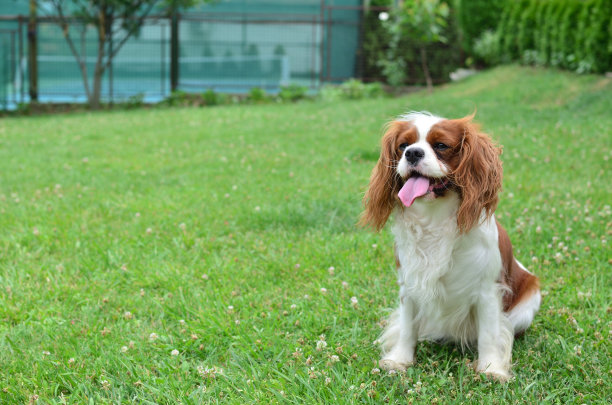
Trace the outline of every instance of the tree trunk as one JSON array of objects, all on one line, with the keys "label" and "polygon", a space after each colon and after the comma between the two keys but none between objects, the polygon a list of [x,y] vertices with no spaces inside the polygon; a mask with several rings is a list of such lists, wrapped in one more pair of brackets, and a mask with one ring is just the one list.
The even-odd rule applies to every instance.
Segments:
[{"label": "tree trunk", "polygon": [[88,100],[91,109],[96,110],[100,108],[101,90],[102,78],[104,70],[100,65],[100,61],[96,61],[96,66],[94,71],[93,84],[93,88]]},{"label": "tree trunk", "polygon": [[38,84],[37,43],[37,4],[35,0],[30,0],[30,11],[28,23],[28,57],[29,93],[31,102],[38,102]]},{"label": "tree trunk", "polygon": [[107,17],[103,11],[99,12],[98,29],[98,45],[96,63],[93,78],[93,89],[88,101],[92,110],[96,110],[100,108],[102,79],[106,66],[105,57],[107,26]]},{"label": "tree trunk", "polygon": [[432,80],[430,74],[428,67],[427,58],[427,56],[425,46],[422,46],[420,50],[422,67],[424,75],[426,80],[427,88],[429,92],[432,92],[433,88]]}]

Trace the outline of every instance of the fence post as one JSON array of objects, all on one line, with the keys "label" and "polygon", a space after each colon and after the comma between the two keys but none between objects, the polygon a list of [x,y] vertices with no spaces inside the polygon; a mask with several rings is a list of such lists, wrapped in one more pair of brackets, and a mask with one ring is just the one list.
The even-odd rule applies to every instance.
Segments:
[{"label": "fence post", "polygon": [[36,0],[30,0],[29,12],[28,29],[28,68],[29,90],[30,101],[34,102],[38,101],[38,77],[37,54],[37,17]]},{"label": "fence post", "polygon": [[171,14],[171,22],[170,45],[170,77],[171,91],[173,92],[178,89],[179,77],[179,13],[174,9]]}]

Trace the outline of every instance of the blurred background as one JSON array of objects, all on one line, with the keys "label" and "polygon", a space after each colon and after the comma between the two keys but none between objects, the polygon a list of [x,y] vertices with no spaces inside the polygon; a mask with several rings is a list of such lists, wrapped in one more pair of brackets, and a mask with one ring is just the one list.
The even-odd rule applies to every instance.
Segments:
[{"label": "blurred background", "polygon": [[176,92],[199,93],[206,91],[239,94],[258,88],[274,93],[287,86],[297,86],[315,93],[322,85],[356,79],[366,82],[380,82],[395,88],[442,83],[469,73],[474,69],[510,62],[557,67],[584,73],[603,73],[612,70],[612,1],[608,0],[404,0],[95,0],[3,0],[0,4],[0,109],[11,109],[28,102],[87,102],[94,107],[106,102],[120,102],[135,98],[148,102],[157,102]]}]

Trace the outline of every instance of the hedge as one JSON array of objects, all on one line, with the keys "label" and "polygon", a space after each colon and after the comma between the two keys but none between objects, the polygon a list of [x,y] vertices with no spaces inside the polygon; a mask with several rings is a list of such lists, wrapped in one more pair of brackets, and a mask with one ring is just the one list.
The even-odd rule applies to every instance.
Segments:
[{"label": "hedge", "polygon": [[461,32],[461,43],[464,50],[471,54],[471,47],[476,39],[481,36],[483,32],[494,29],[497,25],[504,6],[504,1],[478,0],[455,0],[454,7],[456,10],[457,23]]},{"label": "hedge", "polygon": [[504,7],[496,33],[498,43],[497,50],[499,54],[497,59],[504,62],[519,61],[524,63],[559,67],[585,73],[589,72],[600,73],[612,71],[612,0],[509,0]]}]

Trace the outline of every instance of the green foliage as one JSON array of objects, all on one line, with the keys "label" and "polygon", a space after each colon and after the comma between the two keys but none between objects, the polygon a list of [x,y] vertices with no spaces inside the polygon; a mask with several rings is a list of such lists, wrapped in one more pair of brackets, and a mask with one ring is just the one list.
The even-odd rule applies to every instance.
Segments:
[{"label": "green foliage", "polygon": [[457,9],[456,16],[460,33],[462,37],[461,43],[464,50],[470,54],[475,50],[474,48],[477,40],[482,40],[483,37],[487,37],[485,32],[494,30],[498,25],[503,9],[505,1],[498,0],[494,1],[488,0],[456,0]]},{"label": "green foliage", "polygon": [[295,102],[303,99],[307,97],[307,93],[308,89],[307,87],[293,84],[286,86],[282,86],[278,94],[279,99],[283,102]]},{"label": "green foliage", "polygon": [[186,106],[190,104],[190,100],[191,98],[190,94],[184,91],[180,90],[175,90],[161,102],[164,105],[171,107],[182,106]]},{"label": "green foliage", "polygon": [[380,10],[372,10],[365,13],[363,19],[363,23],[364,27],[363,32],[364,36],[362,45],[363,49],[363,76],[370,79],[382,81],[388,76],[383,73],[380,61],[386,60],[387,50],[391,41],[390,33],[385,27],[383,22],[379,18]]},{"label": "green foliage", "polygon": [[536,16],[540,3],[536,2],[532,2],[522,10],[517,11],[518,20],[516,23],[518,27],[516,42],[517,55],[522,55],[527,51],[535,48],[535,38],[534,33],[537,27],[536,22]]},{"label": "green foliage", "polygon": [[249,102],[256,103],[261,103],[265,102],[269,100],[269,98],[264,89],[257,87],[252,87],[249,91],[247,95],[247,99]]},{"label": "green foliage", "polygon": [[497,32],[500,42],[498,60],[507,61],[519,60],[526,64],[560,67],[582,73],[594,72],[603,73],[612,69],[612,2],[608,0],[520,0],[507,2]]},{"label": "green foliage", "polygon": [[[522,26],[524,22],[522,18],[525,10],[529,4],[529,0],[516,0],[514,1],[508,1],[504,10],[502,21],[503,22],[498,29],[500,33],[499,37],[501,42],[500,47],[502,61],[506,62],[518,59],[519,58],[520,52],[518,41],[518,32],[526,30]],[[526,33],[523,34],[524,41],[532,41]]]},{"label": "green foliage", "polygon": [[123,104],[126,109],[133,109],[140,108],[145,105],[144,104],[144,93],[138,93],[127,98],[127,100]]},{"label": "green foliage", "polygon": [[400,5],[399,9],[396,14],[397,28],[399,31],[400,35],[410,35],[415,41],[424,45],[439,42],[443,43],[447,42],[447,38],[445,34],[445,29],[448,24],[447,20],[450,14],[450,8],[446,2],[439,0],[404,0]]},{"label": "green foliage", "polygon": [[393,86],[398,86],[409,83],[413,84],[427,82],[428,87],[432,81],[441,82],[448,80],[448,74],[458,66],[459,52],[457,29],[454,23],[454,17],[448,4],[439,0],[414,0],[401,3],[399,7],[393,10],[390,20],[383,25],[387,31],[389,44],[384,57],[380,59],[378,63],[388,82]]},{"label": "green foliage", "polygon": [[205,105],[210,106],[214,106],[223,103],[221,99],[221,93],[216,93],[214,90],[210,89],[202,93],[202,98],[204,102]]},{"label": "green foliage", "polygon": [[487,65],[491,66],[499,63],[499,49],[500,43],[498,33],[492,30],[486,30],[474,41],[473,48],[473,52],[476,57]]},{"label": "green foliage", "polygon": [[381,83],[376,82],[370,83],[364,83],[359,80],[351,79],[339,85],[325,85],[320,91],[319,96],[322,100],[327,101],[352,100],[379,98],[386,96],[386,94]]}]

